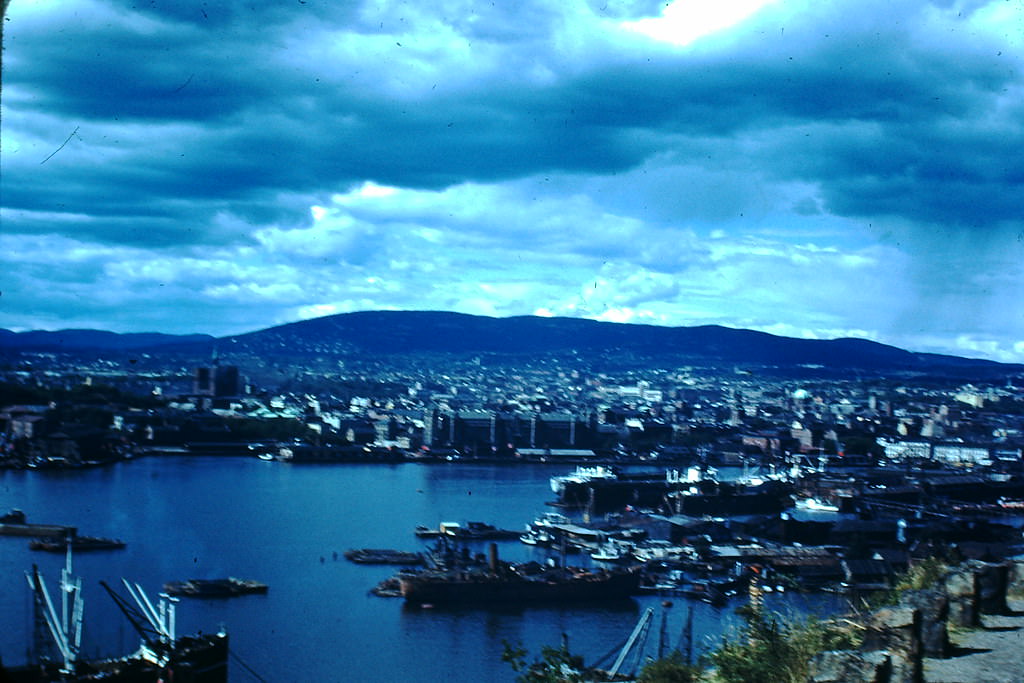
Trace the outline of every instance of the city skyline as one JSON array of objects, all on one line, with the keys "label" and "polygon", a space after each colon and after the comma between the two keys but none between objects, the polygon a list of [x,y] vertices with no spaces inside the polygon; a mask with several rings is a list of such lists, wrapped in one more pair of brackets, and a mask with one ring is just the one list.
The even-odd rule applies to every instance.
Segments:
[{"label": "city skyline", "polygon": [[0,327],[17,330],[77,328],[231,335],[312,317],[359,310],[445,310],[488,316],[549,315],[675,326],[717,324],[808,338],[861,337],[908,349],[1024,363],[1024,161],[1023,4],[1003,2],[813,3],[749,0],[720,3],[625,1],[516,4],[368,2],[341,6],[323,2],[136,5],[110,0],[12,2],[4,20],[1,244],[6,255],[0,286]]}]

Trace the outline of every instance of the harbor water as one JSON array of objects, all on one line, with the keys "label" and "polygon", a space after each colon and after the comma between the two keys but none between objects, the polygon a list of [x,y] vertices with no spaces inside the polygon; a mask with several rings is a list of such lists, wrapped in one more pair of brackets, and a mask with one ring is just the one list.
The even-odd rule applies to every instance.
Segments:
[{"label": "harbor water", "polygon": [[[83,657],[119,655],[136,650],[139,638],[98,582],[120,587],[121,576],[138,583],[154,597],[166,581],[233,576],[268,583],[269,593],[225,599],[182,599],[177,608],[178,634],[226,629],[231,638],[230,681],[306,681],[513,681],[516,673],[501,659],[505,643],[523,645],[533,654],[568,637],[571,650],[591,661],[617,650],[648,606],[657,609],[646,653],[656,655],[659,640],[678,645],[689,606],[693,609],[693,644],[696,655],[714,646],[735,617],[736,602],[721,608],[676,597],[667,607],[663,597],[649,596],[603,605],[409,608],[399,599],[370,596],[369,589],[397,571],[395,567],[351,564],[342,555],[349,548],[425,549],[413,533],[416,525],[436,526],[441,522],[481,521],[517,530],[550,509],[549,477],[567,472],[567,466],[497,466],[472,464],[298,465],[234,457],[153,456],[100,469],[76,471],[0,471],[0,513],[20,507],[32,522],[76,526],[81,534],[123,539],[126,549],[76,554],[74,570],[83,579],[85,602]],[[32,639],[32,602],[24,572],[37,563],[54,591],[64,556],[30,551],[26,538],[0,536],[0,657],[9,665],[26,662]],[[498,553],[508,560],[545,559],[546,552],[515,541],[501,541]],[[805,610],[804,597],[789,593],[792,609]]]}]

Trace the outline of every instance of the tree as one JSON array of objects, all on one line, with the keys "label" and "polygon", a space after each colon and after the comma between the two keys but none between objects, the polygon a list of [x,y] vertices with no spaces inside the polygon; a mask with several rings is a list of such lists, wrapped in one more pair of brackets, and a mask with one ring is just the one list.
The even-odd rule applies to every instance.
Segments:
[{"label": "tree", "polygon": [[518,683],[582,683],[584,679],[581,673],[583,666],[583,658],[570,653],[564,641],[560,647],[544,646],[541,651],[541,657],[528,664],[526,660],[528,652],[522,645],[514,646],[505,641],[502,660],[508,663],[518,675],[516,679]]}]

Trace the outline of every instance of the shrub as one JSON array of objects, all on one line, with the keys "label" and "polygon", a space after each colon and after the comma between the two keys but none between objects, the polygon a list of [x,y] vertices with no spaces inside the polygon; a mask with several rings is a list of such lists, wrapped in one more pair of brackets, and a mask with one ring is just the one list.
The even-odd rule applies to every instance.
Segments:
[{"label": "shrub", "polygon": [[824,621],[812,618],[801,621],[788,622],[757,609],[740,610],[745,622],[731,638],[726,638],[718,649],[708,655],[709,662],[716,668],[716,679],[725,683],[801,683],[807,679],[809,662],[815,654],[826,650],[854,648],[859,644],[858,639],[851,630],[840,626],[836,622]]}]

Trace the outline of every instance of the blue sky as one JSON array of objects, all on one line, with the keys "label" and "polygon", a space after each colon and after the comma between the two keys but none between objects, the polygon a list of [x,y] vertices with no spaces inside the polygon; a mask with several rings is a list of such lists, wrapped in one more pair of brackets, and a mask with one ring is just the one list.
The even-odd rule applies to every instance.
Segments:
[{"label": "blue sky", "polygon": [[13,0],[4,21],[0,326],[15,330],[90,327],[119,331],[232,334],[322,315],[368,309],[447,310],[495,316],[539,314],[670,325],[721,324],[801,337],[863,337],[911,349],[1024,362],[1024,3],[1018,0],[915,2],[626,1],[422,2],[232,1]]}]

